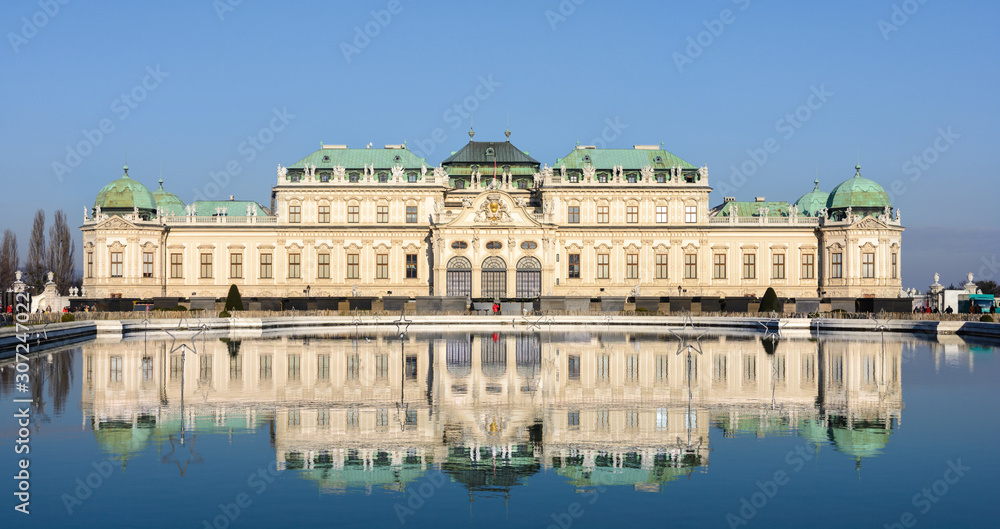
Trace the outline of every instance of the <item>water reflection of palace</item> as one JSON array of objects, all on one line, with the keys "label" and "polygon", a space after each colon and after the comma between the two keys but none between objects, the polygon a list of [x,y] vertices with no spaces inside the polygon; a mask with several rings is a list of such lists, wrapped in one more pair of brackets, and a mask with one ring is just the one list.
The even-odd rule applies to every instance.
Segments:
[{"label": "water reflection of palace", "polygon": [[268,428],[279,467],[299,470],[326,491],[379,487],[401,489],[434,466],[474,491],[504,491],[543,469],[553,469],[576,486],[628,485],[647,491],[708,466],[710,425],[717,425],[726,436],[793,432],[818,444],[830,444],[856,461],[879,454],[898,422],[901,409],[900,342],[782,340],[769,355],[758,337],[710,337],[700,340],[701,352],[682,353],[676,338],[653,335],[546,333],[449,334],[400,340],[382,336],[256,339],[240,341],[200,337],[193,340],[197,353],[170,352],[170,342],[91,343],[82,349],[84,421],[91,424],[101,444],[124,460],[153,443],[175,442],[182,431],[236,433]]}]

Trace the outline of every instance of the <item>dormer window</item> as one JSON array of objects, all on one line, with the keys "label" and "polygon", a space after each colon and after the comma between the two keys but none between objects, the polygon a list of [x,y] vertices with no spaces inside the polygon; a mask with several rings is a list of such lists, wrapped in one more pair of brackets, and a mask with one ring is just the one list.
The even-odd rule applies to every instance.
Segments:
[{"label": "dormer window", "polygon": [[658,164],[662,164],[663,162],[663,157],[658,155],[654,157],[654,162]]},{"label": "dormer window", "polygon": [[599,182],[602,183],[607,183],[608,181],[608,174],[606,173],[599,173],[597,177]]},{"label": "dormer window", "polygon": [[573,183],[577,183],[579,180],[579,175],[576,173],[570,173],[569,178],[570,182]]},{"label": "dormer window", "polygon": [[485,156],[490,157],[495,157],[495,151],[493,147],[490,147],[486,149]]},{"label": "dormer window", "polygon": [[591,158],[588,154],[583,157],[583,161],[586,163],[591,163]]},{"label": "dormer window", "polygon": [[322,162],[326,163],[330,162],[330,156],[328,155],[324,155],[322,158]]},{"label": "dormer window", "polygon": [[665,183],[666,181],[666,177],[664,174],[660,173],[656,175],[656,181],[659,183]]},{"label": "dormer window", "polygon": [[399,155],[395,155],[397,156],[394,156],[394,162],[398,162],[397,163],[401,162],[401,157]]},{"label": "dormer window", "polygon": [[465,189],[465,181],[461,179],[455,179],[454,182],[454,187],[457,189]]},{"label": "dormer window", "polygon": [[326,172],[324,172],[320,174],[320,181],[323,182],[329,182],[330,180],[330,174]]},{"label": "dormer window", "polygon": [[626,178],[627,182],[630,183],[636,183],[637,181],[637,175],[634,173],[629,173]]},{"label": "dormer window", "polygon": [[413,183],[417,182],[417,176],[415,172],[411,172],[407,174],[408,182]]},{"label": "dormer window", "polygon": [[384,172],[380,172],[377,176],[378,176],[378,180],[380,183],[384,183],[388,182],[388,177],[389,177],[388,173]]},{"label": "dormer window", "polygon": [[290,178],[292,182],[298,182],[301,180],[302,174],[298,173],[289,173]]},{"label": "dormer window", "polygon": [[359,177],[360,177],[359,173],[355,172],[351,172],[348,177],[349,181],[349,182],[356,183],[359,181]]}]

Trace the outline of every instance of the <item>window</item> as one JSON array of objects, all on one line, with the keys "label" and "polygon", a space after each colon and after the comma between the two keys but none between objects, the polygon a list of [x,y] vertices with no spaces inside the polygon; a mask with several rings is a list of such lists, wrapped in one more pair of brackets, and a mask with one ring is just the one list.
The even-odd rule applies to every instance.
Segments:
[{"label": "window", "polygon": [[330,253],[320,253],[317,257],[317,279],[330,279]]},{"label": "window", "polygon": [[843,278],[843,264],[842,262],[843,254],[839,252],[831,253],[831,278]]},{"label": "window", "polygon": [[417,177],[416,173],[410,172],[407,176],[407,180],[409,183],[413,183],[417,182]]},{"label": "window", "polygon": [[533,241],[526,241],[521,243],[520,248],[526,250],[533,250],[537,248],[537,243]]},{"label": "window", "polygon": [[606,354],[602,354],[597,356],[597,377],[600,382],[608,382],[610,375],[610,357]]},{"label": "window", "polygon": [[567,218],[568,223],[580,223],[580,206],[576,206],[569,206],[568,209],[568,220]]},{"label": "window", "polygon": [[463,241],[457,241],[452,243],[451,248],[457,250],[464,250],[468,248],[468,243],[467,243]]},{"label": "window", "polygon": [[756,255],[747,253],[743,257],[743,279],[756,279]]},{"label": "window", "polygon": [[347,254],[347,279],[359,279],[359,254]]},{"label": "window", "polygon": [[384,183],[388,182],[389,174],[383,171],[377,174],[377,178],[378,182],[383,183]]},{"label": "window", "polygon": [[626,223],[638,223],[638,205],[628,205],[626,209]]},{"label": "window", "polygon": [[122,382],[122,374],[123,370],[122,365],[122,356],[110,356],[110,365],[109,374],[110,382],[117,383]]},{"label": "window", "polygon": [[211,278],[213,277],[212,273],[213,257],[211,253],[200,253],[200,278]]},{"label": "window", "polygon": [[485,246],[487,250],[498,250],[502,249],[502,243],[498,241],[489,241],[491,242],[487,242]]},{"label": "window", "polygon": [[626,383],[633,384],[638,383],[639,373],[639,354],[630,354],[626,356],[626,368],[625,372],[626,376]]},{"label": "window", "polygon": [[639,279],[639,254],[626,254],[626,279]]},{"label": "window", "polygon": [[377,223],[388,223],[389,219],[389,209],[388,205],[378,205],[377,208]]},{"label": "window", "polygon": [[288,372],[287,381],[299,381],[301,374],[301,354],[289,354],[287,357],[287,374]]},{"label": "window", "polygon": [[417,380],[418,376],[418,361],[416,355],[408,355],[405,357],[404,374],[406,380]]},{"label": "window", "polygon": [[182,254],[178,253],[172,253],[170,257],[171,259],[171,278],[183,278],[183,265]]},{"label": "window", "polygon": [[609,254],[597,254],[597,279],[609,279]]},{"label": "window", "polygon": [[575,279],[580,279],[580,254],[568,254],[568,278]]},{"label": "window", "polygon": [[697,206],[689,205],[691,206],[685,206],[685,223],[693,223],[697,222]]},{"label": "window", "polygon": [[461,179],[455,179],[454,182],[454,187],[457,189],[465,189],[466,185],[465,181]]},{"label": "window", "polygon": [[272,376],[273,355],[269,354],[265,354],[260,357],[259,372],[259,380],[271,380]]},{"label": "window", "polygon": [[669,357],[665,354],[656,355],[656,383],[663,384],[668,382],[669,366]]},{"label": "window", "polygon": [[330,354],[319,354],[317,357],[317,380],[329,380],[330,376]]},{"label": "window", "polygon": [[301,206],[297,205],[290,205],[288,210],[289,214],[289,223],[301,223]]},{"label": "window", "polygon": [[875,278],[875,254],[870,252],[868,253],[862,253],[862,278]]},{"label": "window", "polygon": [[143,252],[143,264],[142,277],[147,278],[153,278],[153,252]]},{"label": "window", "polygon": [[580,354],[574,355],[568,355],[568,380],[580,380]]},{"label": "window", "polygon": [[348,205],[347,212],[347,223],[359,223],[359,205]]},{"label": "window", "polygon": [[575,173],[570,173],[569,176],[569,181],[572,183],[577,183],[579,180],[579,174]]},{"label": "window", "polygon": [[331,223],[330,205],[320,205],[318,209],[318,223]]},{"label": "window", "polygon": [[301,278],[301,254],[297,253],[293,253],[288,255],[288,279],[297,279]]},{"label": "window", "polygon": [[359,181],[360,175],[356,172],[351,172],[348,176],[349,183],[350,182],[355,183]]},{"label": "window", "polygon": [[417,206],[406,206],[405,210],[406,216],[406,223],[418,223],[418,210]]},{"label": "window", "polygon": [[567,425],[569,429],[574,430],[579,429],[580,423],[580,414],[579,410],[575,410],[567,412]]},{"label": "window", "polygon": [[243,257],[242,253],[232,253],[230,256],[230,278],[243,278]]},{"label": "window", "polygon": [[87,277],[92,279],[93,275],[94,262],[93,252],[87,252]]},{"label": "window", "polygon": [[609,206],[605,205],[599,205],[597,208],[597,223],[609,223]]},{"label": "window", "polygon": [[684,255],[684,279],[697,279],[697,254],[690,253]]},{"label": "window", "polygon": [[272,254],[268,253],[264,253],[260,255],[260,279],[272,279]]},{"label": "window", "polygon": [[234,356],[230,356],[230,380],[234,381],[238,381],[242,379],[243,361],[243,355],[238,354]]},{"label": "window", "polygon": [[714,254],[713,269],[713,279],[726,279],[727,275],[726,273],[727,269],[727,256],[723,253]]},{"label": "window", "polygon": [[360,371],[360,359],[358,353],[355,353],[348,355],[346,368],[347,370],[347,380],[358,380]]},{"label": "window", "polygon": [[666,205],[656,205],[656,223],[668,223],[668,213]]},{"label": "window", "polygon": [[111,254],[110,273],[111,277],[115,278],[119,278],[123,276],[123,252],[112,252]]},{"label": "window", "polygon": [[772,279],[785,279],[785,254],[776,254],[772,256]]},{"label": "window", "polygon": [[668,254],[656,254],[655,258],[656,278],[659,279],[668,279]]},{"label": "window", "polygon": [[417,254],[405,254],[405,277],[408,279],[418,279],[417,260]]},{"label": "window", "polygon": [[376,279],[389,279],[388,260],[388,254],[376,254]]},{"label": "window", "polygon": [[802,279],[814,279],[814,254],[808,253],[806,254],[802,254]]},{"label": "window", "polygon": [[602,172],[597,175],[598,182],[603,183],[607,183],[608,181],[608,174]]},{"label": "window", "polygon": [[894,252],[891,255],[891,279],[898,279],[898,254]]},{"label": "window", "polygon": [[389,368],[388,355],[383,353],[375,356],[375,370],[376,380],[381,380],[383,381],[388,379],[388,372]]},{"label": "window", "polygon": [[626,177],[626,181],[629,183],[636,183],[638,178],[637,174],[635,173],[629,173]]},{"label": "window", "polygon": [[210,384],[212,380],[213,364],[213,357],[209,354],[199,354],[199,379],[202,384]]}]

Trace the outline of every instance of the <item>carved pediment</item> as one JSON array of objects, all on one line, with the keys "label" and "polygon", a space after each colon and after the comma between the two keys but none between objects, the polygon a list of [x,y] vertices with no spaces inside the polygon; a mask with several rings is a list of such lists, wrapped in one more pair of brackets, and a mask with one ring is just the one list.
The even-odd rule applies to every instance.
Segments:
[{"label": "carved pediment", "polygon": [[103,222],[98,224],[94,229],[103,230],[124,230],[137,228],[137,226],[131,222],[126,220],[116,214]]},{"label": "carved pediment", "polygon": [[489,189],[475,197],[463,197],[463,208],[453,220],[448,223],[445,227],[456,228],[486,226],[519,227],[540,227],[541,223],[536,220],[534,214],[527,209],[526,204],[519,204],[517,200],[505,191],[493,189]]},{"label": "carved pediment", "polygon": [[889,228],[886,224],[880,221],[873,217],[867,216],[850,226],[855,229],[880,229]]}]

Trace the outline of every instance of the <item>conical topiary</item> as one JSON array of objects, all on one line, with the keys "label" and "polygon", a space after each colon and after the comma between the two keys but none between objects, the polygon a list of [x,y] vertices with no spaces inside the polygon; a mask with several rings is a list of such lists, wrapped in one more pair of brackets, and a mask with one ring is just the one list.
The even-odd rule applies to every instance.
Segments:
[{"label": "conical topiary", "polygon": [[781,308],[776,293],[773,288],[769,287],[761,300],[759,307],[759,312],[780,312]]},{"label": "conical topiary", "polygon": [[225,312],[234,311],[240,311],[244,310],[242,299],[237,286],[234,283],[229,290],[226,300],[224,310]]}]

